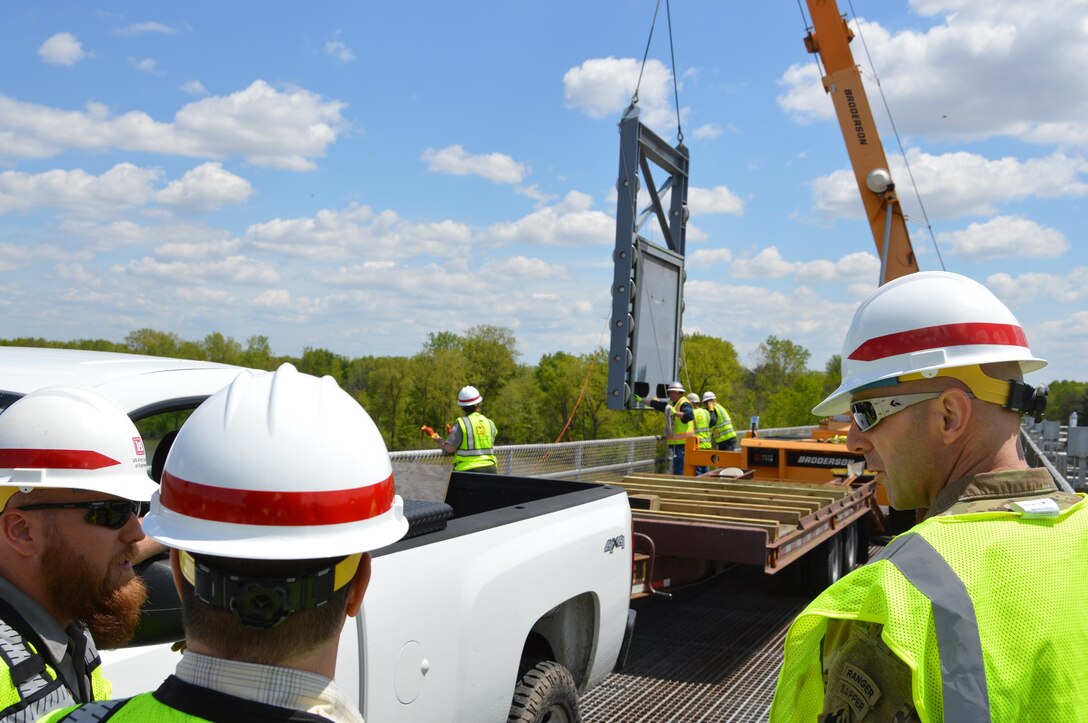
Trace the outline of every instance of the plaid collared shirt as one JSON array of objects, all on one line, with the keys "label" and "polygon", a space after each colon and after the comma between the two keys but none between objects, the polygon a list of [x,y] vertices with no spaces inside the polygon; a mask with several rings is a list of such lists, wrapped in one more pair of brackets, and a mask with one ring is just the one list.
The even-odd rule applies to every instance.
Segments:
[{"label": "plaid collared shirt", "polygon": [[174,674],[184,682],[237,697],[287,709],[306,711],[340,723],[364,723],[358,710],[332,680],[320,675],[295,669],[215,658],[186,650]]}]

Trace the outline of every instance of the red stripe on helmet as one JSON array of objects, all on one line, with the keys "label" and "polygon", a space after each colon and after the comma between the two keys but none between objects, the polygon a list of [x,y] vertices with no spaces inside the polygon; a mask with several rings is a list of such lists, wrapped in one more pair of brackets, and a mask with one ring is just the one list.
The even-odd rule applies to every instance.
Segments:
[{"label": "red stripe on helmet", "polygon": [[166,508],[177,513],[204,520],[227,523],[275,526],[298,526],[338,524],[356,522],[376,517],[390,509],[393,503],[395,492],[393,476],[373,485],[343,490],[290,492],[233,489],[201,484],[184,480],[164,471],[161,480],[160,502]]},{"label": "red stripe on helmet", "polygon": [[849,360],[872,361],[902,354],[937,348],[970,345],[994,345],[1027,347],[1028,343],[1022,328],[1017,325],[979,322],[975,323],[961,323],[933,326],[905,331],[873,338],[863,343],[848,356]]},{"label": "red stripe on helmet", "polygon": [[11,468],[79,469],[92,470],[118,465],[120,462],[96,451],[88,450],[39,449],[0,449],[0,468]]}]

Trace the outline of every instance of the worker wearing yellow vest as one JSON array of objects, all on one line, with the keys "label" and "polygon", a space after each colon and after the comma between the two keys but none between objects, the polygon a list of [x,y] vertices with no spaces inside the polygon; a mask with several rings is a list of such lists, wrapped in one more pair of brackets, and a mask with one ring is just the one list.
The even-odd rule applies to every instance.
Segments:
[{"label": "worker wearing yellow vest", "polygon": [[[701,407],[699,397],[695,392],[687,394],[687,400],[692,404],[694,417],[693,426],[695,436],[698,441],[698,449],[712,449],[713,446],[711,436],[711,419],[709,411]],[[695,466],[695,474],[700,475],[708,471],[707,466]]]},{"label": "worker wearing yellow vest", "polygon": [[156,486],[146,474],[146,458],[140,433],[116,402],[93,390],[59,385],[34,391],[11,404],[0,416],[0,721],[32,721],[58,707],[108,698],[113,686],[104,678],[96,646],[119,647],[132,638],[147,591],[131,566],[140,558],[140,543],[146,540],[138,516],[141,502],[149,499]]},{"label": "worker wearing yellow vest", "polygon": [[911,721],[960,723],[978,721],[1088,721],[1088,616],[1076,614],[1088,588],[1088,499],[1058,488],[1047,470],[1028,468],[1018,437],[1022,414],[1039,415],[1045,407],[1045,391],[1023,383],[1023,375],[1046,365],[1033,354],[1017,318],[987,289],[969,278],[944,272],[924,272],[905,276],[881,286],[857,309],[842,348],[843,384],[813,410],[818,417],[850,411],[853,419],[846,446],[863,455],[897,509],[917,509],[924,520],[893,540],[876,559],[830,586],[796,618],[786,637],[784,661],[770,715],[771,721]]},{"label": "worker wearing yellow vest", "polygon": [[672,456],[671,469],[673,475],[683,475],[686,438],[694,436],[694,409],[691,404],[684,396],[685,390],[679,381],[673,381],[666,388],[667,400],[652,399],[644,400],[636,398],[638,402],[644,401],[652,408],[665,413],[665,436],[668,449]]},{"label": "worker wearing yellow vest", "polygon": [[454,470],[478,473],[497,473],[497,461],[494,451],[497,430],[493,422],[478,411],[483,397],[473,385],[462,387],[458,396],[458,404],[464,413],[451,428],[449,437],[443,441],[437,433],[432,433],[432,439],[438,443],[445,454],[454,456]]},{"label": "worker wearing yellow vest", "polygon": [[331,379],[302,374],[286,363],[275,372],[242,373],[227,387],[206,400],[182,426],[166,460],[160,491],[156,492],[144,524],[148,535],[169,547],[174,583],[180,593],[186,648],[174,672],[153,692],[56,711],[42,721],[138,723],[161,721],[330,721],[363,723],[359,710],[333,680],[341,632],[348,617],[358,614],[370,579],[370,551],[396,542],[408,530],[401,499],[395,492],[390,459],[380,433],[363,408]]},{"label": "worker wearing yellow vest", "polygon": [[711,416],[710,422],[712,439],[718,450],[735,450],[737,446],[737,435],[733,427],[729,413],[723,406],[717,404],[717,399],[714,391],[705,391],[701,400]]}]

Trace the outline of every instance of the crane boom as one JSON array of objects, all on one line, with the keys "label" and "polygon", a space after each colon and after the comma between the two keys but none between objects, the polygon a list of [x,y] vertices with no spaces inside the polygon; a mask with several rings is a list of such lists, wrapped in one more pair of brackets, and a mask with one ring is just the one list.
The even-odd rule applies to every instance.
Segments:
[{"label": "crane boom", "polygon": [[853,33],[834,0],[807,0],[813,29],[804,40],[808,51],[819,55],[826,74],[823,79],[824,88],[831,96],[881,262],[880,284],[919,270],[909,237],[905,219],[888,168],[888,163],[862,82],[862,78],[849,46]]}]

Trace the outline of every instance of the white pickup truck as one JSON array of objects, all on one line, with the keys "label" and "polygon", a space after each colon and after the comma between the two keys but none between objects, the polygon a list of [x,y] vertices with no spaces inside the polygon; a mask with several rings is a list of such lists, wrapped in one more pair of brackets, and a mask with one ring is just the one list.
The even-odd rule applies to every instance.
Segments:
[{"label": "white pickup truck", "polygon": [[[622,664],[635,620],[629,605],[631,585],[631,513],[624,489],[615,486],[455,472],[451,477],[444,503],[405,503],[411,526],[405,539],[374,554],[372,579],[360,615],[345,627],[338,655],[337,680],[370,721],[578,721],[577,697]],[[123,354],[55,349],[0,347],[0,410],[35,388],[59,382],[94,387],[118,400],[144,434],[154,473],[161,473],[166,445],[160,445],[200,402],[230,382],[242,369],[228,365]],[[118,697],[155,688],[173,670],[178,658],[168,643],[182,639],[178,602],[166,565],[155,561],[142,571],[151,591],[137,638],[128,648],[103,653],[104,665]]]}]

